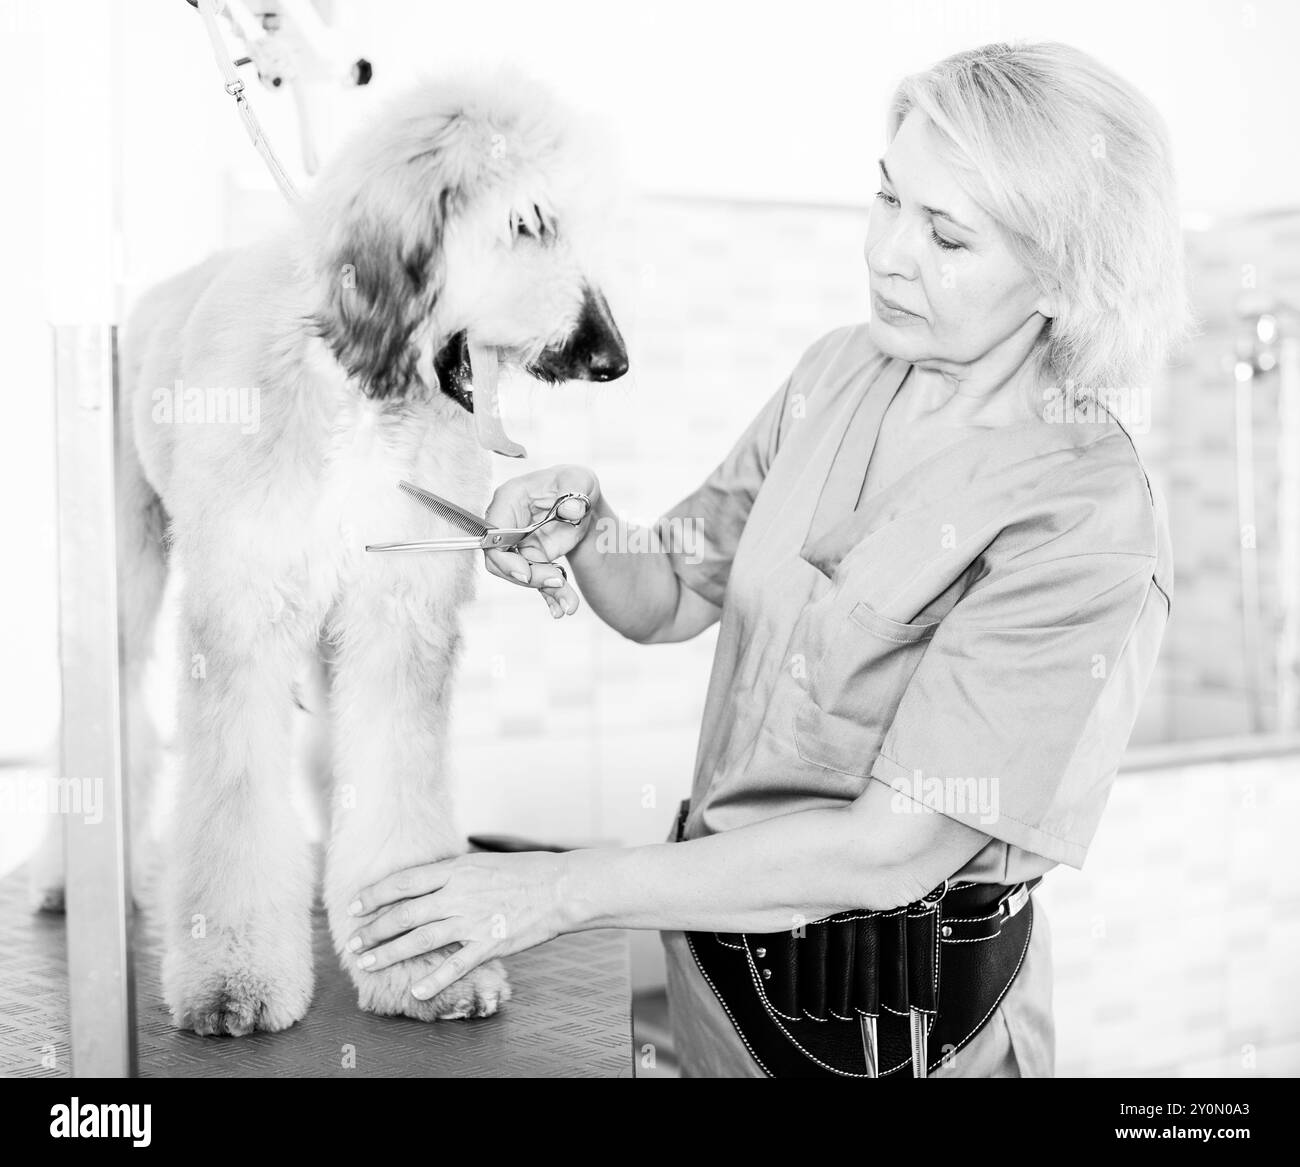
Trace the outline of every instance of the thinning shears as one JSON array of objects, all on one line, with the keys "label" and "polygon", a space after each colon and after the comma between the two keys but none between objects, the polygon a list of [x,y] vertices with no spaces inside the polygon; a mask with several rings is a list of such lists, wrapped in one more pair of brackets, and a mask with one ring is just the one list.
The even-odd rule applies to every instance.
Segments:
[{"label": "thinning shears", "polygon": [[[590,508],[590,499],[579,491],[559,494],[543,518],[525,528],[499,528],[491,526],[486,519],[408,481],[400,481],[399,488],[427,508],[457,528],[468,533],[464,537],[366,545],[366,552],[408,552],[474,550],[516,550],[522,541],[550,522],[557,521],[573,526],[580,524]],[[576,519],[566,518],[559,513],[560,504],[570,499],[578,499],[582,505],[582,514]]]}]

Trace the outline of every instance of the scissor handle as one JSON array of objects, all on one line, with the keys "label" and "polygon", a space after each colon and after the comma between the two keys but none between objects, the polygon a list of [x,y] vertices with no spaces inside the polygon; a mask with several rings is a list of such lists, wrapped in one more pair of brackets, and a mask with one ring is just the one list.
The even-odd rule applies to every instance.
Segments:
[{"label": "scissor handle", "polygon": [[[581,522],[590,506],[590,499],[586,495],[579,492],[567,492],[558,496],[543,518],[525,528],[490,528],[484,536],[482,545],[484,550],[513,550],[523,541],[551,521],[558,521],[575,526]],[[584,511],[582,518],[576,519],[568,519],[558,514],[559,504],[571,498],[578,498],[583,503]]]},{"label": "scissor handle", "polygon": [[[567,492],[558,496],[545,516],[535,527],[539,527],[549,521],[556,520],[575,526],[579,525],[585,518],[590,509],[591,503],[589,497],[580,492]],[[583,509],[581,515],[576,519],[568,519],[559,514],[559,506],[565,501],[576,498],[581,501]]]}]

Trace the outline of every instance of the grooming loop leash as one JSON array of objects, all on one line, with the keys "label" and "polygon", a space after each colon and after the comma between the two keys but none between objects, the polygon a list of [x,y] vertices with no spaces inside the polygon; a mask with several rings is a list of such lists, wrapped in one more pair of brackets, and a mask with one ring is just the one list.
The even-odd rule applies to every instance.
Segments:
[{"label": "grooming loop leash", "polygon": [[249,137],[287,201],[292,205],[300,204],[301,197],[266,136],[245,94],[245,83],[238,73],[216,18],[224,5],[224,0],[197,0],[197,6],[204,23],[218,67],[222,74],[226,92],[235,99],[236,106]]}]

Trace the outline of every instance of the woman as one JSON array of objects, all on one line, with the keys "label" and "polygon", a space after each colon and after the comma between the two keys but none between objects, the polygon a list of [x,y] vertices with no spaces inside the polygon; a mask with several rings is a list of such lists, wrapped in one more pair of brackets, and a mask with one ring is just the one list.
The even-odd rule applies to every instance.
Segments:
[{"label": "woman", "polygon": [[[1159,115],[1129,85],[1086,55],[1058,44],[980,47],[905,80],[895,94],[865,250],[874,310],[869,325],[836,330],[813,346],[704,483],[657,522],[664,550],[620,553],[599,537],[617,517],[591,470],[565,465],[512,479],[495,494],[489,519],[517,526],[568,490],[588,494],[593,510],[577,528],[547,527],[530,556],[487,552],[491,573],[540,590],[555,617],[576,611],[577,593],[549,562],[565,555],[584,597],[606,624],[641,644],[682,641],[721,621],[689,810],[676,844],[554,854],[468,855],[405,871],[360,892],[358,937],[380,967],[444,945],[464,946],[416,992],[432,995],[479,962],[592,926],[662,930],[674,1029],[686,1075],[760,1076],[773,1070],[692,938],[791,931],[837,913],[892,920],[950,889],[1006,891],[992,915],[1010,917],[1050,867],[1082,865],[1152,669],[1169,611],[1170,557],[1164,513],[1112,403],[1138,391],[1188,323],[1170,153]],[[942,1076],[1050,1076],[1053,1068],[1050,945],[1043,915],[1034,915],[1008,980],[977,1028],[937,1056],[912,1026],[914,1072]],[[860,1060],[868,1073],[897,1073],[902,1063],[882,1065],[864,1021]],[[963,1004],[941,984],[939,1013]],[[670,542],[682,528],[698,540]]]}]

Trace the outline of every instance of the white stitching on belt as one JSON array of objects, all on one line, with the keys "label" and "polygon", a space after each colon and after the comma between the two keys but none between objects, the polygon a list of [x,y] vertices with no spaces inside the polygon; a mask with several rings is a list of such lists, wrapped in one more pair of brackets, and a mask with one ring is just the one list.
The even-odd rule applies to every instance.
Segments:
[{"label": "white stitching on belt", "polygon": [[752,1058],[768,1077],[773,1077],[771,1072],[762,1061],[748,1041],[723,997],[718,991],[712,980],[700,963],[694,949],[694,943],[688,932],[686,937],[692,956],[697,968],[701,973],[726,1013],[734,1029]]}]

